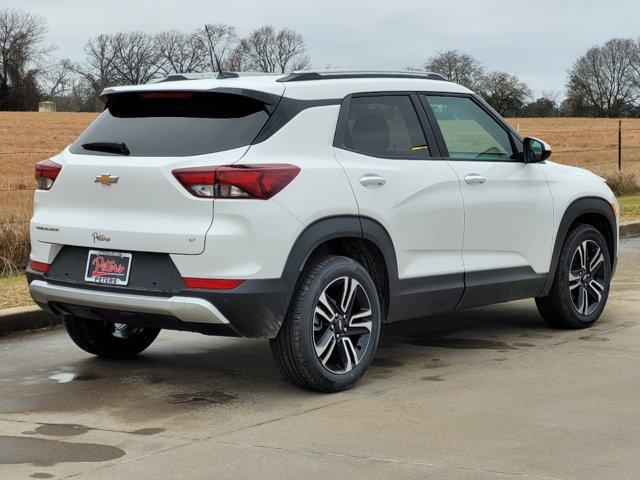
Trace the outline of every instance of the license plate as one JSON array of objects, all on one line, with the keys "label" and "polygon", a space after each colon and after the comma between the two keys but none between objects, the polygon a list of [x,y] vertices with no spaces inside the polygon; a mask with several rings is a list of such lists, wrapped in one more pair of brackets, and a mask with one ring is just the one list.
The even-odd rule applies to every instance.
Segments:
[{"label": "license plate", "polygon": [[129,275],[132,259],[132,254],[119,252],[90,250],[88,256],[85,278],[87,282],[117,285],[128,285]]}]

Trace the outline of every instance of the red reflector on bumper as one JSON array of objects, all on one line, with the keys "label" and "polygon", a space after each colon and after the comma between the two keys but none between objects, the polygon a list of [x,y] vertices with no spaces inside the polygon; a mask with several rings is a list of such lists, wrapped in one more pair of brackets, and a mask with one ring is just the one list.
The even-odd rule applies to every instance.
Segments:
[{"label": "red reflector on bumper", "polygon": [[33,270],[38,272],[45,273],[50,269],[51,265],[46,263],[30,260],[29,265],[29,267]]},{"label": "red reflector on bumper", "polygon": [[222,290],[229,290],[237,287],[242,284],[245,280],[223,279],[214,279],[192,278],[184,278],[185,285],[189,288],[203,289]]}]

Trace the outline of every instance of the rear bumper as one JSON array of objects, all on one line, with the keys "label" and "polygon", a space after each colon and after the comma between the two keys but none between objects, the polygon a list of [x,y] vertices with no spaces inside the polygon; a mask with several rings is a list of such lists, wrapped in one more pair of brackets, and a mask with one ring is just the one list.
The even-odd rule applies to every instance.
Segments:
[{"label": "rear bumper", "polygon": [[190,331],[214,335],[225,335],[249,337],[273,337],[277,334],[286,314],[297,276],[287,275],[279,279],[247,281],[235,289],[227,291],[184,289],[173,291],[164,291],[82,284],[77,282],[65,282],[28,269],[27,276],[31,295],[36,303],[45,310],[55,314],[71,315],[92,320],[103,320],[168,329]]},{"label": "rear bumper", "polygon": [[172,316],[183,322],[209,323],[216,324],[229,324],[228,320],[214,305],[203,299],[192,297],[182,297],[178,296],[164,297],[97,291],[52,284],[44,280],[32,280],[29,285],[31,295],[35,302],[39,304],[60,303],[88,307],[96,309],[109,309],[151,314]]}]

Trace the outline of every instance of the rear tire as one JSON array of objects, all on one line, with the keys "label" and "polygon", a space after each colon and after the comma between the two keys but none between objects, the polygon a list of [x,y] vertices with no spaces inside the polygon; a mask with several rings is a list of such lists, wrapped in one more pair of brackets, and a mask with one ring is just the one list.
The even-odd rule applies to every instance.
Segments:
[{"label": "rear tire", "polygon": [[551,326],[568,329],[578,329],[590,327],[598,320],[604,309],[608,297],[611,278],[611,261],[607,244],[601,233],[591,225],[579,224],[568,233],[563,245],[555,274],[555,278],[548,296],[536,298],[536,305],[540,314]]},{"label": "rear tire", "polygon": [[316,260],[302,273],[285,320],[277,336],[269,342],[275,360],[282,374],[293,383],[305,389],[323,392],[337,392],[349,388],[361,378],[371,362],[377,348],[381,319],[380,301],[374,282],[364,267],[350,258],[337,256],[326,256]]},{"label": "rear tire", "polygon": [[158,335],[161,329],[144,327],[89,320],[68,316],[64,320],[67,332],[76,345],[88,353],[107,358],[130,358],[136,356],[150,346]]}]

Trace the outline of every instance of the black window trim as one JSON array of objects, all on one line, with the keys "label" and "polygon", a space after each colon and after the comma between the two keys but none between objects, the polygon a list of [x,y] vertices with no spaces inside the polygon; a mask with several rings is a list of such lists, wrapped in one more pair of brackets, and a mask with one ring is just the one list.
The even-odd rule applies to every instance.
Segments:
[{"label": "black window trim", "polygon": [[[349,94],[343,98],[339,113],[334,136],[333,147],[371,157],[392,160],[404,160],[425,161],[442,159],[438,141],[430,121],[426,114],[416,91],[376,91],[372,92],[361,92]],[[412,104],[421,129],[429,147],[427,155],[423,156],[397,155],[380,155],[348,147],[345,143],[344,138],[350,111],[351,101],[354,98],[373,97],[380,97],[382,96],[402,96],[409,97]]]},{"label": "black window trim", "polygon": [[[475,94],[452,92],[442,92],[420,91],[416,93],[429,119],[436,137],[442,155],[441,159],[452,161],[485,162],[516,163],[523,163],[522,154],[522,137],[483,99]],[[505,159],[498,159],[484,158],[480,159],[458,158],[450,156],[443,135],[431,108],[424,96],[436,96],[449,97],[468,98],[478,106],[503,128],[508,136],[515,158]]]}]

